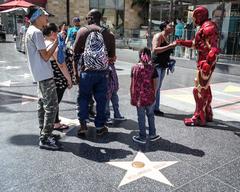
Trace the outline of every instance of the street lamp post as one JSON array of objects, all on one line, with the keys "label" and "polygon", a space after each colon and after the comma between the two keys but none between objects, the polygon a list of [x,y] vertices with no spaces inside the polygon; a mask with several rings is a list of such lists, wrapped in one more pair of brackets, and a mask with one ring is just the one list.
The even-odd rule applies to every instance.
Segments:
[{"label": "street lamp post", "polygon": [[152,0],[149,0],[149,9],[148,12],[149,12],[148,16],[149,14],[148,19],[148,30],[149,34],[151,34],[151,30],[152,16]]},{"label": "street lamp post", "polygon": [[70,5],[69,0],[66,0],[66,9],[67,21],[67,25],[70,25],[70,14],[69,16],[70,12]]},{"label": "street lamp post", "polygon": [[170,0],[170,4],[169,7],[170,5],[169,9],[170,7],[169,14],[169,21],[172,21],[173,15],[172,17],[173,13],[173,0]]}]

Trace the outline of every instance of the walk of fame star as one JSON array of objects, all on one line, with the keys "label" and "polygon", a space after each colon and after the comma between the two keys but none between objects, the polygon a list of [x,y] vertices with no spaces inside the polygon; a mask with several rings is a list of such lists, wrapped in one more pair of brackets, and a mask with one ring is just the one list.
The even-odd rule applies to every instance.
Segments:
[{"label": "walk of fame star", "polygon": [[154,162],[156,161],[150,161],[142,152],[138,152],[136,156],[133,161],[121,162],[108,162],[108,164],[127,170],[127,171],[124,177],[119,185],[119,187],[127,184],[140,178],[144,176],[157,181],[168,185],[173,186],[168,180],[159,170],[163,169],[176,163],[178,162],[176,161],[160,161]]}]

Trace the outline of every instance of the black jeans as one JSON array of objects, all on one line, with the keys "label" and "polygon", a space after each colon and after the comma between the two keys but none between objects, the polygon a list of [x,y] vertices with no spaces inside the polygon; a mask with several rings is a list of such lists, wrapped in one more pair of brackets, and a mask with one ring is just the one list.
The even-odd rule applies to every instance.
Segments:
[{"label": "black jeans", "polygon": [[[57,88],[57,93],[58,101],[58,105],[60,103],[63,97],[64,93],[66,89],[65,88],[63,89],[64,88],[61,89]],[[56,114],[55,123],[59,123],[60,122],[59,115],[59,107]]]}]

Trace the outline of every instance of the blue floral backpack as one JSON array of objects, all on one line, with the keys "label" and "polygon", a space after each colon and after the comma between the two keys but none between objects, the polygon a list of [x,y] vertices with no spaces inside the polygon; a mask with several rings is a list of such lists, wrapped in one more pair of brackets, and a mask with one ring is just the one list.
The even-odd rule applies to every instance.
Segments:
[{"label": "blue floral backpack", "polygon": [[152,65],[148,64],[146,65],[138,64],[132,67],[132,78],[130,90],[131,98],[131,104],[135,106],[141,107],[142,106],[147,106],[153,104],[155,100],[155,94],[153,82],[153,78],[152,77],[154,72],[154,68]]}]

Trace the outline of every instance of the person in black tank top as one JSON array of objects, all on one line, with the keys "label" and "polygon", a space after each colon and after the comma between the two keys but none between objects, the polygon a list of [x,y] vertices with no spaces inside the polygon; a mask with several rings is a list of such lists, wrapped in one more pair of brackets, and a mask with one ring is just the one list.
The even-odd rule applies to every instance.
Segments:
[{"label": "person in black tank top", "polygon": [[[155,67],[169,68],[168,67],[168,63],[170,59],[170,54],[174,51],[171,49],[169,49],[161,53],[154,53],[153,51],[152,56],[152,62],[154,63]],[[169,43],[164,40],[163,43],[162,41],[159,47],[165,47],[169,46]]]},{"label": "person in black tank top", "polygon": [[165,76],[166,68],[168,68],[168,63],[170,59],[170,55],[175,47],[177,42],[169,43],[167,40],[169,36],[174,30],[173,25],[167,21],[165,21],[160,26],[160,30],[162,31],[154,35],[152,43],[152,62],[158,72],[158,76],[159,76],[158,80],[157,89],[156,102],[154,110],[154,114],[158,116],[163,116],[164,114],[160,109],[160,91],[162,83],[163,80]]}]

